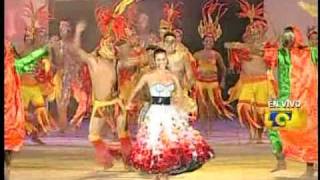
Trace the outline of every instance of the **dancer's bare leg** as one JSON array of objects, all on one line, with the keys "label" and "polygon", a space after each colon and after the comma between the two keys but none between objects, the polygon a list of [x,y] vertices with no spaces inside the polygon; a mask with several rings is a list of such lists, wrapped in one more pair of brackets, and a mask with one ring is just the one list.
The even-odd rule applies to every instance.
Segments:
[{"label": "dancer's bare leg", "polygon": [[96,117],[92,117],[91,121],[90,119],[89,131],[89,135],[88,137],[90,142],[94,145],[96,153],[96,159],[98,162],[99,163],[103,165],[104,169],[105,170],[110,168],[113,167],[113,162],[112,164],[113,158],[112,156],[111,156],[108,148],[101,137],[101,131],[105,124],[105,119],[103,118]]}]

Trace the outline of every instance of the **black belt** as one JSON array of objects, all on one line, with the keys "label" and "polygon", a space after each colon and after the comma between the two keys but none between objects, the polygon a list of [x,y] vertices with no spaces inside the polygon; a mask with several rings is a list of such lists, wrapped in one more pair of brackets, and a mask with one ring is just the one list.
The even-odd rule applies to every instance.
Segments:
[{"label": "black belt", "polygon": [[152,103],[151,101],[152,104],[161,105],[170,105],[171,104],[170,101],[171,103],[171,98],[169,97],[152,97]]}]

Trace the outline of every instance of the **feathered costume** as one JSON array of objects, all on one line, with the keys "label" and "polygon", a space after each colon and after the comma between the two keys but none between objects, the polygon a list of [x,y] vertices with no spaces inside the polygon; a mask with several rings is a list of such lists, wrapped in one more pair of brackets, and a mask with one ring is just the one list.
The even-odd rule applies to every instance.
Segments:
[{"label": "feathered costume", "polygon": [[10,42],[6,40],[5,42],[4,61],[5,66],[4,83],[4,103],[5,101],[4,108],[4,125],[5,129],[4,132],[4,136],[5,150],[15,151],[19,151],[22,147],[25,135],[25,124],[24,109],[22,101],[21,92],[21,88],[20,79],[16,71],[15,62],[14,51],[12,46]]},{"label": "feathered costume", "polygon": [[[199,100],[205,105],[207,114],[209,111],[209,107],[205,95],[206,92],[208,94],[210,101],[216,110],[218,114],[231,119],[233,117],[233,113],[231,112],[231,108],[222,98],[217,73],[210,76],[207,75],[203,76],[200,72],[202,68],[205,69],[211,70],[213,66],[217,66],[216,59],[209,60],[203,59],[199,59],[199,52],[195,52],[194,56],[196,60],[192,64],[193,71],[195,75],[196,81],[196,95]],[[212,37],[216,42],[222,34],[222,31],[220,26],[219,21],[225,13],[226,13],[227,9],[224,4],[222,4],[215,0],[208,0],[204,5],[202,9],[202,19],[198,27],[198,31],[202,39],[206,37]],[[212,14],[217,14],[213,20]]]},{"label": "feathered costume", "polygon": [[[121,154],[124,162],[126,165],[129,153],[131,149],[131,141],[129,135],[126,118],[126,113],[124,107],[123,102],[120,98],[116,98],[109,101],[100,101],[96,100],[94,96],[92,96],[92,111],[90,121],[90,127],[92,128],[88,136],[89,140],[94,144],[96,152],[97,161],[104,165],[105,167],[112,165],[113,156],[119,156],[119,146],[117,145],[113,147],[104,143],[102,138],[100,134],[98,133],[101,128],[102,124],[98,122],[94,122],[94,118],[95,114],[99,112],[98,109],[104,107],[109,108],[114,107],[115,112],[114,116],[117,121],[117,128],[118,136],[120,140],[121,148]],[[126,18],[122,15],[128,5],[136,1],[132,0],[122,0],[111,8],[103,6],[97,8],[95,12],[97,24],[100,30],[102,37],[99,44],[100,48],[105,48],[104,50],[107,52],[106,59],[111,60],[116,60],[116,49],[114,45],[118,42],[122,40],[126,40],[128,31],[127,32],[128,24]]]},{"label": "feathered costume", "polygon": [[[36,108],[37,121],[36,124],[31,121],[27,121],[26,128],[28,133],[36,133],[42,131],[46,133],[51,129],[55,127],[55,124],[45,108],[45,103],[44,96],[47,96],[52,93],[53,88],[53,84],[52,82],[53,78],[50,69],[51,63],[46,56],[47,51],[43,51],[42,56],[37,59],[42,61],[37,65],[34,71],[26,74],[22,74],[21,77],[23,79],[21,88],[23,101],[26,112],[31,102]],[[27,28],[26,29],[26,36],[32,37],[33,43],[38,43],[37,40],[45,37],[48,30],[48,23],[49,15],[47,7],[47,4],[43,4],[38,7],[30,0],[26,5],[24,9],[24,16]]]},{"label": "feathered costume", "polygon": [[[237,108],[239,119],[241,125],[247,125],[250,131],[250,138],[253,138],[257,129],[263,128],[263,119],[264,111],[268,104],[268,100],[275,97],[275,82],[271,74],[267,70],[265,74],[257,75],[250,75],[240,74],[240,78],[234,87],[232,87],[229,91],[230,96],[228,101],[230,102],[234,101],[238,99],[238,103]],[[251,24],[247,25],[245,33],[243,35],[243,39],[249,38],[252,36],[258,36],[261,40],[267,29],[267,23],[263,16],[263,2],[262,2],[255,6],[249,3],[245,0],[239,0],[241,11],[239,14],[239,17],[244,18],[249,18]],[[238,47],[229,49],[230,66],[237,70],[241,70],[241,64],[251,60],[251,55],[259,56],[264,57],[260,54],[254,54],[254,50],[249,48],[239,48]],[[270,63],[267,61],[263,62],[268,66],[266,67],[270,67]],[[263,46],[260,51],[263,52]]]}]

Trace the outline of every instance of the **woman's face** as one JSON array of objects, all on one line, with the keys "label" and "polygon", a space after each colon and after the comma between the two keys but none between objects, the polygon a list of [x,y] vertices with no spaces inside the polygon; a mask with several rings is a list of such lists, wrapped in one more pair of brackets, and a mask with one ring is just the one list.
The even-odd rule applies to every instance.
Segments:
[{"label": "woman's face", "polygon": [[168,62],[167,58],[166,53],[159,53],[155,55],[155,64],[157,69],[166,69]]}]

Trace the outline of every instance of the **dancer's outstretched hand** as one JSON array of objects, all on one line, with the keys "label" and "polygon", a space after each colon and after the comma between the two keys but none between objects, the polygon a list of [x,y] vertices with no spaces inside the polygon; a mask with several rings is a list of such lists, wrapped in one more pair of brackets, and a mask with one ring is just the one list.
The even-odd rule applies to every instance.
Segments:
[{"label": "dancer's outstretched hand", "polygon": [[87,25],[88,24],[84,21],[79,21],[76,26],[76,32],[83,32],[85,29]]}]

